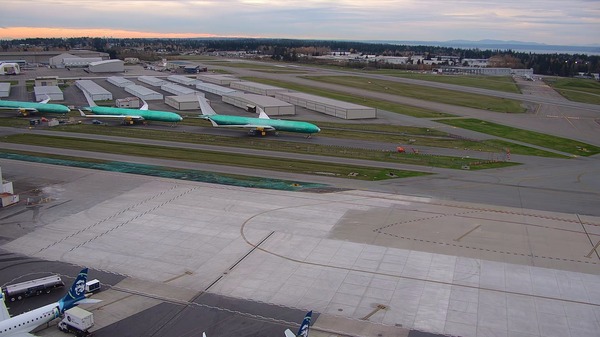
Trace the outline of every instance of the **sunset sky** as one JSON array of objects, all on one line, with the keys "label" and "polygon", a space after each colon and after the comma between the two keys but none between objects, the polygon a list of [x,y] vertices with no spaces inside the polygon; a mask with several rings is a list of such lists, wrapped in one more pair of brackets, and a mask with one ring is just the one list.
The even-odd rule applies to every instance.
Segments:
[{"label": "sunset sky", "polygon": [[311,0],[270,1],[266,0],[181,0],[177,1],[139,0],[78,0],[38,0],[18,1],[0,0],[1,14],[0,39],[32,37],[191,37],[258,37],[316,39],[423,41],[472,40],[492,39],[533,42],[557,45],[600,45],[600,0],[508,0],[498,1],[476,0],[396,0],[335,0],[331,1]]}]

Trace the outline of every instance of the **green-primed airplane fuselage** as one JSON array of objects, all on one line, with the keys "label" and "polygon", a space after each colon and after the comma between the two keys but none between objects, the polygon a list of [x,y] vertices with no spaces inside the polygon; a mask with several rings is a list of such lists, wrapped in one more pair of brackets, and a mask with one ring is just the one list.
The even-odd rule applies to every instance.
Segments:
[{"label": "green-primed airplane fuselage", "polygon": [[65,114],[70,111],[69,107],[60,104],[42,103],[32,102],[12,101],[0,100],[0,108],[9,109],[28,111],[37,111],[43,113],[48,113]]},{"label": "green-primed airplane fuselage", "polygon": [[146,120],[160,121],[167,122],[179,122],[183,119],[179,114],[171,112],[164,111],[150,110],[141,110],[122,108],[120,108],[97,106],[86,108],[94,114],[101,115],[126,116],[140,116]]},{"label": "green-primed airplane fuselage", "polygon": [[313,124],[307,122],[299,121],[282,120],[276,119],[258,118],[226,115],[210,115],[205,116],[220,126],[233,126],[256,125],[259,130],[261,125],[267,128],[271,127],[279,131],[303,133],[311,134],[320,132],[320,128]]}]

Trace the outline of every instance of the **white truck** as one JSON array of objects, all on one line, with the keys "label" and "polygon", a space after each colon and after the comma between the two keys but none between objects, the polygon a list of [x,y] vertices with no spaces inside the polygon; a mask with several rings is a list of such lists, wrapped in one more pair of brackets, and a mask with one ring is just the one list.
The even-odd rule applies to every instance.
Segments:
[{"label": "white truck", "polygon": [[73,333],[79,337],[91,336],[89,330],[94,324],[93,313],[85,310],[78,307],[74,307],[64,312],[64,318],[58,324],[58,328],[62,331],[67,333],[69,332]]}]

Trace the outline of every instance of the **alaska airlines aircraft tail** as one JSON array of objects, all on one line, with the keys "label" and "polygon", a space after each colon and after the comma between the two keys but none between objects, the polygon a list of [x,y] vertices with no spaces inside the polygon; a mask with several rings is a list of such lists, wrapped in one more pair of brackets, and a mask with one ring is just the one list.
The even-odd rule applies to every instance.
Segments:
[{"label": "alaska airlines aircraft tail", "polygon": [[216,113],[212,107],[209,104],[206,98],[201,96],[197,96],[199,103],[202,115],[206,116],[215,115],[216,115]]},{"label": "alaska airlines aircraft tail", "polygon": [[65,296],[58,301],[59,309],[61,313],[71,308],[77,304],[82,303],[96,303],[98,300],[87,300],[85,296],[85,287],[87,279],[88,268],[83,268],[79,273],[76,279]]},{"label": "alaska airlines aircraft tail", "polygon": [[289,328],[285,332],[285,336],[288,337],[308,337],[309,329],[312,318],[312,310],[305,315],[305,316],[299,329],[297,334],[295,336],[293,333]]}]

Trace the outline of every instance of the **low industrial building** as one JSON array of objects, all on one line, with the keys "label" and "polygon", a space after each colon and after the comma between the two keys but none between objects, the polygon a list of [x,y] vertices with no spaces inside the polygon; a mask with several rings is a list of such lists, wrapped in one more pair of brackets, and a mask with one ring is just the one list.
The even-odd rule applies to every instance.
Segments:
[{"label": "low industrial building", "polygon": [[112,59],[110,60],[102,60],[89,63],[88,70],[92,73],[105,73],[124,72],[124,61],[117,59]]},{"label": "low industrial building", "polygon": [[139,76],[137,79],[142,82],[150,85],[155,87],[159,87],[163,85],[168,83],[166,80],[157,78],[158,77],[150,76]]},{"label": "low industrial building", "polygon": [[123,77],[116,76],[112,76],[107,78],[107,81],[112,84],[119,87],[123,88],[135,84],[134,82],[127,79]]},{"label": "low industrial building", "polygon": [[63,93],[58,86],[36,86],[34,88],[35,100],[39,102],[48,98],[49,97],[53,101],[63,101],[64,97]]},{"label": "low industrial building", "polygon": [[291,90],[284,88],[278,87],[260,83],[245,81],[237,81],[235,82],[231,82],[230,86],[231,88],[260,95],[272,96],[274,97],[276,93],[281,92],[288,92]]},{"label": "low industrial building", "polygon": [[140,108],[140,99],[137,97],[129,97],[125,98],[117,99],[115,101],[115,106],[121,108]]},{"label": "low industrial building", "polygon": [[112,93],[111,93],[93,81],[91,80],[76,80],[76,85],[84,94],[88,100],[88,104],[90,100],[92,101],[98,101],[113,100]]},{"label": "low industrial building", "polygon": [[0,207],[6,207],[18,203],[20,199],[18,194],[14,194],[13,183],[9,181],[3,179],[1,167],[0,168]]},{"label": "low industrial building", "polygon": [[294,105],[275,98],[274,97],[256,94],[239,92],[231,94],[225,95],[222,97],[222,101],[256,114],[256,107],[262,108],[268,116],[291,115],[295,115],[295,107]]},{"label": "low industrial building", "polygon": [[199,81],[194,78],[189,77],[182,75],[171,75],[167,77],[167,80],[178,83],[184,85],[191,86],[195,86],[195,84]]},{"label": "low industrial building", "polygon": [[35,77],[35,85],[36,87],[41,86],[57,86],[59,81],[58,80],[58,76],[43,76],[39,77]]},{"label": "low industrial building", "polygon": [[9,97],[10,95],[11,84],[7,82],[0,82],[0,98]]},{"label": "low industrial building", "polygon": [[153,100],[161,100],[163,99],[163,95],[155,91],[143,86],[139,85],[133,85],[125,87],[125,91],[129,93],[146,101]]},{"label": "low industrial building", "polygon": [[196,83],[196,88],[203,91],[221,96],[234,93],[238,91],[237,90],[210,83],[205,83],[200,81]]},{"label": "low industrial building", "polygon": [[496,68],[474,67],[460,67],[442,66],[438,68],[438,72],[451,74],[464,74],[475,75],[498,76],[510,76],[513,71],[509,68]]},{"label": "low industrial building", "polygon": [[233,82],[239,81],[241,80],[235,77],[235,76],[224,74],[206,74],[204,75],[198,75],[197,78],[199,80],[210,83],[220,85],[229,85]]},{"label": "low industrial building", "polygon": [[188,87],[187,87],[172,83],[166,83],[161,86],[161,90],[165,91],[178,96],[187,95],[192,95],[197,92],[197,91]]},{"label": "low industrial building", "polygon": [[198,96],[204,97],[204,93],[196,92],[195,94],[175,96],[165,96],[165,104],[166,104],[178,110],[198,110],[199,108]]},{"label": "low industrial building", "polygon": [[279,92],[274,97],[278,99],[307,109],[319,112],[339,118],[346,119],[361,119],[376,118],[376,109],[351,103],[298,92]]}]

